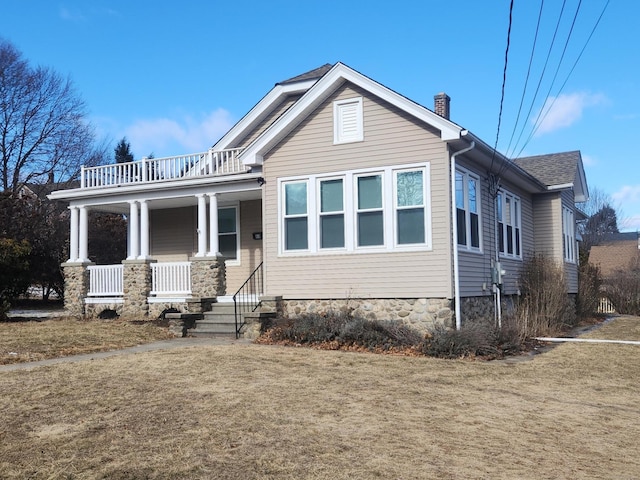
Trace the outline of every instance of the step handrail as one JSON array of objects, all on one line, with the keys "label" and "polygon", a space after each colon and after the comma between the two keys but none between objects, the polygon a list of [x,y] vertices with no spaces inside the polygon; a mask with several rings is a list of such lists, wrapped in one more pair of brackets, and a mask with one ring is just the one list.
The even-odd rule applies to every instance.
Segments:
[{"label": "step handrail", "polygon": [[237,291],[233,296],[235,321],[236,339],[239,338],[240,332],[245,323],[243,317],[243,313],[254,312],[260,306],[261,302],[259,297],[263,292],[263,262],[261,262]]}]

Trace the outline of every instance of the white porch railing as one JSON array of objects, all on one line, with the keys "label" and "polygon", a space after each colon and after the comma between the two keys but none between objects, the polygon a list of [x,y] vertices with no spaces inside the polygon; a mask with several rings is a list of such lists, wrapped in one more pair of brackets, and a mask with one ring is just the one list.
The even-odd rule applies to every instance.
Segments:
[{"label": "white porch railing", "polygon": [[228,175],[242,173],[246,173],[247,169],[237,157],[243,149],[229,149],[218,151],[210,150],[206,152],[173,157],[155,158],[144,158],[139,161],[106,165],[93,167],[81,167],[81,188],[93,188],[163,181],[214,175]]},{"label": "white porch railing", "polygon": [[123,296],[123,265],[91,265],[87,267],[89,274],[89,287],[88,296]]},{"label": "white porch railing", "polygon": [[152,286],[151,295],[187,295],[191,294],[191,262],[168,262],[164,263],[151,263],[152,279]]}]

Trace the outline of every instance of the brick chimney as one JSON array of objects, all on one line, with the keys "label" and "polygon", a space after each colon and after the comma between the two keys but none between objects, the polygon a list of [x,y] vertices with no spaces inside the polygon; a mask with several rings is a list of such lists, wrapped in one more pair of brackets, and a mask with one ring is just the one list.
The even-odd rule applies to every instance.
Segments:
[{"label": "brick chimney", "polygon": [[434,109],[435,113],[443,117],[448,120],[450,115],[450,97],[446,93],[442,92],[434,96]]}]

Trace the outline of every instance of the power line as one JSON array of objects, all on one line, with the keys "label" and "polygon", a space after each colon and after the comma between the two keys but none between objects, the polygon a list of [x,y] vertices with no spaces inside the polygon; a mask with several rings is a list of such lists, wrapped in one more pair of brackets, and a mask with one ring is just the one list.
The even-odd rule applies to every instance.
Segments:
[{"label": "power line", "polygon": [[563,83],[549,106],[545,111],[543,116],[535,124],[534,128],[518,153],[519,156],[537,131],[553,106],[566,85],[588,45],[596,30],[608,7],[610,0],[607,0],[583,47],[566,77]]},{"label": "power line", "polygon": [[491,167],[490,171],[492,170],[499,138],[503,108],[505,87],[506,83],[507,70],[508,64],[508,56],[510,45],[510,37],[511,33],[513,12],[514,0],[511,0],[510,4],[509,17],[508,29],[503,72],[503,78],[501,92],[501,96],[499,112],[498,118],[496,138],[493,150],[492,158],[491,163]]},{"label": "power line", "polygon": [[[563,15],[566,3],[566,0],[563,0],[562,7],[558,19],[556,23],[556,27],[553,35],[551,43],[548,50],[543,69],[538,82],[533,98],[530,104],[529,109],[525,118],[527,119],[530,118],[532,110],[536,100],[544,77],[557,35]],[[526,120],[521,129],[515,144],[517,146],[519,143],[526,128]],[[512,155],[516,148],[515,146],[510,155],[507,151],[506,153],[509,157]]]},{"label": "power line", "polygon": [[508,152],[510,148],[518,125],[520,120],[520,117],[526,94],[535,52],[544,5],[544,0],[542,0],[540,6],[534,39],[530,56],[528,68],[523,91],[521,98],[517,115],[513,130],[507,147],[505,152]]}]

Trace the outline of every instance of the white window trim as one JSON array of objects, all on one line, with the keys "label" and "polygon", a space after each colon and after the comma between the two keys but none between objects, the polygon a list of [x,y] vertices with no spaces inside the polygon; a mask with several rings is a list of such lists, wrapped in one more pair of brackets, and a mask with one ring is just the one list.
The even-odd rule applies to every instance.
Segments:
[{"label": "white window trim", "polygon": [[[308,176],[285,177],[278,179],[278,244],[278,256],[301,256],[335,254],[350,254],[419,251],[432,251],[432,226],[430,168],[430,163],[426,162],[376,168],[361,169]],[[422,169],[424,173],[423,177],[425,225],[425,244],[398,244],[396,231],[395,180],[395,172]],[[357,246],[356,182],[358,177],[381,174],[383,181],[383,204],[384,244],[377,246]],[[320,248],[319,238],[319,184],[321,180],[337,179],[344,178],[345,248]],[[308,250],[285,250],[284,219],[285,206],[284,187],[287,183],[306,182],[308,199],[317,199],[313,202],[308,202],[307,208],[308,222]]]},{"label": "white window trim", "polygon": [[[344,176],[337,175],[339,176],[316,177],[316,194],[315,194],[317,209],[317,214],[315,215],[316,233],[315,245],[317,245],[317,249],[325,252],[333,252],[345,250],[347,244],[346,227],[348,222],[348,218],[346,202],[346,193],[347,189]],[[345,247],[327,247],[323,248],[321,245],[321,239],[320,237],[322,232],[320,227],[321,219],[324,216],[336,215],[337,214],[342,214],[345,226],[344,238],[345,242]],[[321,190],[320,185],[322,181],[342,180],[343,199],[342,212],[321,212]]]},{"label": "white window trim", "polygon": [[[520,197],[505,189],[501,188],[498,192],[502,194],[503,205],[501,206],[503,215],[505,211],[506,197],[510,197],[512,204],[512,221],[511,226],[513,227],[512,236],[514,251],[515,252],[511,254],[507,252],[507,222],[503,222],[503,231],[504,251],[499,251],[500,257],[521,260],[523,259],[522,250],[522,203]],[[516,227],[520,232],[519,239],[516,235]],[[516,215],[515,201],[517,204],[517,208],[519,215]],[[496,218],[499,227],[500,219]],[[519,219],[519,225],[514,221]],[[519,254],[514,253],[519,249]],[[516,241],[520,244],[516,246]]]},{"label": "white window trim", "polygon": [[562,227],[563,241],[562,245],[563,251],[563,258],[565,262],[572,263],[576,263],[577,259],[577,247],[576,242],[574,213],[573,210],[563,205],[562,210]]},{"label": "white window trim", "polygon": [[[225,260],[225,265],[230,266],[241,266],[241,233],[239,213],[240,208],[238,203],[233,203],[231,204],[224,204],[218,205],[218,210],[226,208],[234,208],[235,212],[236,238],[236,252],[237,258],[234,260]],[[222,235],[218,231],[218,236]]]},{"label": "white window trim", "polygon": [[[334,121],[334,144],[340,144],[364,141],[363,126],[363,98],[361,97],[347,99],[334,101],[333,105]],[[355,119],[356,123],[355,128],[355,132],[350,134],[343,132],[343,115],[345,111],[345,106],[353,105],[355,109]]]},{"label": "white window trim", "polygon": [[[463,167],[457,166],[456,168],[456,172],[462,173],[464,177],[463,186],[464,191],[463,196],[464,202],[466,237],[467,243],[463,245],[458,243],[456,237],[456,244],[459,250],[474,253],[483,253],[483,229],[482,206],[482,198],[481,181],[479,176],[473,172]],[[479,246],[474,248],[471,244],[471,217],[469,207],[468,180],[470,177],[476,181],[476,196],[478,223],[478,236]]]}]

